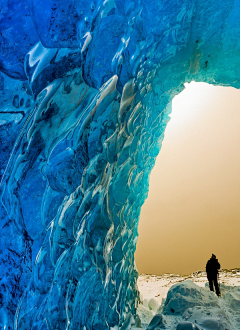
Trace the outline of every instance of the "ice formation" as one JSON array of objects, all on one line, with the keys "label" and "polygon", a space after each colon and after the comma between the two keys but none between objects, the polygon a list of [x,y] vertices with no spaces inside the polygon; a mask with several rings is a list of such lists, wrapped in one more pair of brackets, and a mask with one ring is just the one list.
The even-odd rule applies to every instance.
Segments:
[{"label": "ice formation", "polygon": [[[209,286],[205,272],[198,271],[190,275],[184,276],[169,274],[161,275],[163,276],[147,275],[141,274],[138,279],[141,301],[137,309],[138,314],[141,320],[141,324],[144,329],[151,330],[225,330],[229,329],[234,330],[240,330],[239,306],[240,300],[240,285],[239,287],[240,272],[239,268],[234,270],[222,270],[220,276],[221,299],[217,295],[209,290]],[[157,310],[153,310],[153,300],[155,300],[155,305],[158,304]]]},{"label": "ice formation", "polygon": [[136,285],[137,271],[134,262],[134,254],[138,235],[137,228],[140,210],[147,195],[149,175],[161,146],[166,125],[169,119],[172,98],[184,88],[184,83],[193,80],[240,88],[240,68],[239,64],[240,46],[240,0],[213,0],[207,1],[169,0],[0,0],[0,106],[0,135],[1,207],[0,316],[3,329],[50,329],[87,330],[126,329],[131,319],[137,322],[136,311],[139,297]]}]

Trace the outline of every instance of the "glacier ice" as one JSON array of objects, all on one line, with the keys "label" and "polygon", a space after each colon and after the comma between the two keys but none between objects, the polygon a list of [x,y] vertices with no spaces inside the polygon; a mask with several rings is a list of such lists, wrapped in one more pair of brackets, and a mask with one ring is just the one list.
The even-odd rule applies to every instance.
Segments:
[{"label": "glacier ice", "polygon": [[4,329],[72,329],[100,330],[126,328],[126,322],[135,318],[139,296],[136,284],[137,274],[134,255],[138,234],[137,227],[141,207],[147,195],[149,174],[160,149],[171,108],[171,101],[184,87],[184,83],[192,80],[240,88],[240,53],[240,0],[199,1],[153,0],[0,0],[0,7],[0,145],[1,200],[0,211],[1,222],[0,267],[0,322]]},{"label": "glacier ice", "polygon": [[186,281],[178,283],[172,286],[168,292],[166,300],[163,309],[163,313],[167,315],[182,315],[187,309],[191,309],[197,306],[201,306],[209,308],[212,307],[219,307],[219,304],[217,296],[212,294],[209,289],[207,292],[205,289],[198,286],[190,280],[186,280]]}]

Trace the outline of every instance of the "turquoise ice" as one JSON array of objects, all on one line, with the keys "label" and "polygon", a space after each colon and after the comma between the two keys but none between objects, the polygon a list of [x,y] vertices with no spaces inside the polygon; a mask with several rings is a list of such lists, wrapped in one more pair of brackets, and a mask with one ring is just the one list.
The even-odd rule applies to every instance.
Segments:
[{"label": "turquoise ice", "polygon": [[95,0],[0,0],[0,147],[1,198],[0,215],[1,219],[0,268],[0,319],[3,329],[63,330],[86,330],[126,329],[126,322],[135,317],[139,297],[136,282],[138,273],[133,260],[138,236],[138,223],[140,211],[148,192],[149,176],[159,152],[169,117],[173,97],[183,90],[185,82],[200,81],[218,85],[240,87],[240,0],[160,0]]}]

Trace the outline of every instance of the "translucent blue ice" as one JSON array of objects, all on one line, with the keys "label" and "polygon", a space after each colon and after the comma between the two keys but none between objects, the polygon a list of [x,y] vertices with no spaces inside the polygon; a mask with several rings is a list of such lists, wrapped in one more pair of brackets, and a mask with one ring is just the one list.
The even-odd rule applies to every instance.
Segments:
[{"label": "translucent blue ice", "polygon": [[83,329],[87,330],[126,329],[136,317],[136,308],[139,298],[136,285],[137,275],[134,256],[138,234],[137,229],[140,211],[148,192],[149,175],[160,149],[171,108],[171,101],[184,87],[184,83],[193,80],[240,88],[240,0],[103,0],[0,0],[0,147],[1,199],[0,211],[1,223],[0,263],[0,317],[1,329],[30,330]]}]

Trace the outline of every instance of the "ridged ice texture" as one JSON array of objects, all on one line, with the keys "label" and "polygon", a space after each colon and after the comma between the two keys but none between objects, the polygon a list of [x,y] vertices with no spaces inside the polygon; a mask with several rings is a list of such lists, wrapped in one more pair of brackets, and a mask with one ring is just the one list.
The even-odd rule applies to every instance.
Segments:
[{"label": "ridged ice texture", "polygon": [[35,330],[66,329],[105,330],[117,326],[126,329],[132,315],[135,319],[138,294],[136,286],[137,272],[134,262],[134,255],[138,234],[137,227],[141,207],[147,195],[149,175],[161,146],[166,125],[169,119],[172,98],[184,88],[184,83],[193,80],[240,88],[240,0],[104,0],[0,0],[0,7],[0,106],[0,140],[1,202],[0,319],[1,329]]}]

